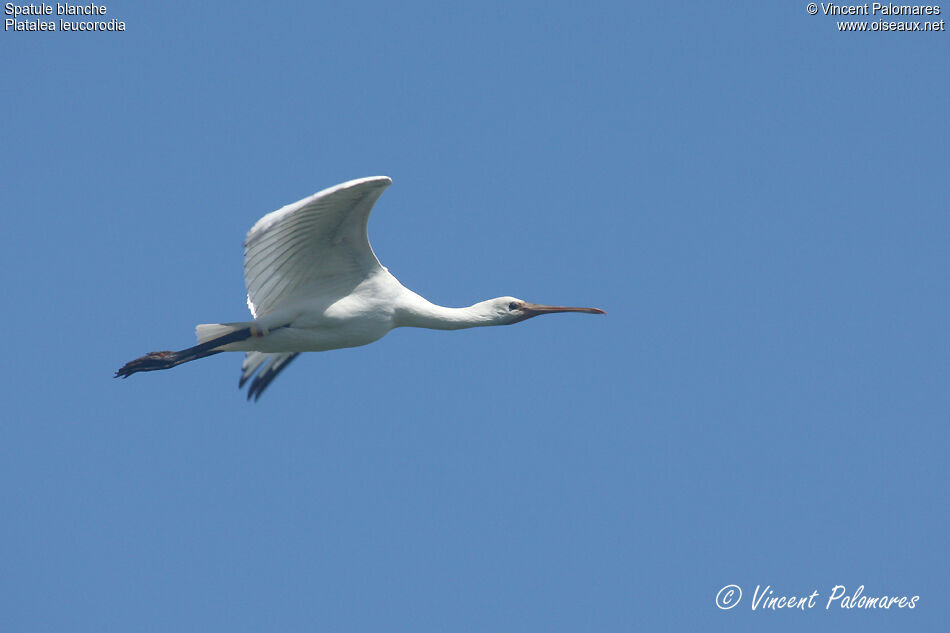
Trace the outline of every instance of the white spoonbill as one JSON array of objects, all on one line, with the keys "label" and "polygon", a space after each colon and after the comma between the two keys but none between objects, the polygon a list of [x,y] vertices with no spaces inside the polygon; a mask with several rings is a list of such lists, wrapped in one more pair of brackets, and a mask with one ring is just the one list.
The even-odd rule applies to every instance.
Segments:
[{"label": "white spoonbill", "polygon": [[605,313],[595,308],[538,305],[512,297],[499,297],[462,308],[443,307],[432,303],[402,285],[377,259],[368,240],[367,227],[371,208],[392,179],[380,176],[353,180],[334,186],[262,217],[250,230],[245,241],[244,272],[252,321],[217,324],[200,324],[195,328],[199,345],[178,351],[153,352],[124,364],[114,375],[125,378],[137,372],[167,369],[190,361],[226,351],[245,351],[239,389],[254,375],[247,397],[257,399],[282,370],[302,352],[354,347],[374,342],[396,327],[414,327],[449,330],[481,326],[513,324],[538,315],[562,312]]}]

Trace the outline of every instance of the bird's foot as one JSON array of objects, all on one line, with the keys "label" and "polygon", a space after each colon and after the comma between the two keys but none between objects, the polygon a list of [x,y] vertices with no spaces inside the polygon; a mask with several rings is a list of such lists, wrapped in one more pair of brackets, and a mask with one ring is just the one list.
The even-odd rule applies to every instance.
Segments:
[{"label": "bird's foot", "polygon": [[165,369],[175,366],[177,362],[178,353],[174,351],[155,351],[126,363],[123,367],[116,371],[114,377],[119,377],[126,378],[135,373],[145,371],[151,371]]}]

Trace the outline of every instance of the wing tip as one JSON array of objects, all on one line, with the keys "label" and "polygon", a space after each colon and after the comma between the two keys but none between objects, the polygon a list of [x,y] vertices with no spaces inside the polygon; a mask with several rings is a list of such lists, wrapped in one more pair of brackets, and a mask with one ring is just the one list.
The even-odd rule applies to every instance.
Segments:
[{"label": "wing tip", "polygon": [[384,184],[387,186],[393,183],[390,177],[382,175],[378,175],[352,180],[338,186],[351,186],[364,183],[375,182],[379,184]]},{"label": "wing tip", "polygon": [[286,205],[260,218],[249,230],[244,241],[245,248],[252,244],[267,228],[270,224],[283,215],[307,204],[318,198],[356,187],[372,184],[381,191],[392,184],[392,179],[386,176],[372,176],[351,180],[326,188],[298,201]]}]

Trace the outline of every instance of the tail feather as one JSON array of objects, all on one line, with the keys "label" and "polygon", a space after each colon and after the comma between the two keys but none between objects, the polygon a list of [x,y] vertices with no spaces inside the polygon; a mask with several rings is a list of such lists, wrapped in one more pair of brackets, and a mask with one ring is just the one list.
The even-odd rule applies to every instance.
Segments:
[{"label": "tail feather", "polygon": [[205,343],[214,339],[220,338],[233,332],[248,328],[252,325],[252,322],[234,322],[236,323],[214,324],[200,324],[196,326],[195,331],[197,340],[199,344]]}]

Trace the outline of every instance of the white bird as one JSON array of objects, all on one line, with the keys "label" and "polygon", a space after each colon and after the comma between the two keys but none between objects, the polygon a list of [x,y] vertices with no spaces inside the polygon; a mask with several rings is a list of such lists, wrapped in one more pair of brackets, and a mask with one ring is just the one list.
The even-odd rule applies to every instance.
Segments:
[{"label": "white bird", "polygon": [[246,351],[239,389],[260,369],[248,389],[248,399],[258,399],[269,384],[299,353],[360,346],[376,341],[397,326],[450,330],[483,326],[512,324],[538,315],[559,312],[605,313],[597,308],[545,306],[506,296],[484,301],[460,309],[435,305],[402,285],[377,259],[368,240],[367,227],[371,208],[392,180],[382,176],[353,180],[331,187],[262,217],[250,230],[245,241],[244,272],[252,321],[217,324],[200,324],[195,328],[199,345],[178,351],[153,352],[125,364],[114,376],[124,378],[138,372],[166,369],[224,351]]}]

